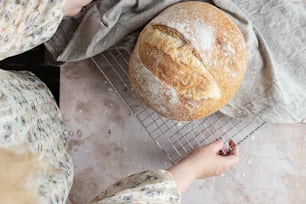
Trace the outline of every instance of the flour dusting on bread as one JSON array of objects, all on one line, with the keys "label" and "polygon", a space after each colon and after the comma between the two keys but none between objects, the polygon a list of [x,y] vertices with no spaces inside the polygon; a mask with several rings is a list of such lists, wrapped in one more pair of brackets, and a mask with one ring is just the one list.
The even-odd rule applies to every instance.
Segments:
[{"label": "flour dusting on bread", "polygon": [[204,117],[218,110],[228,102],[234,95],[238,89],[241,83],[245,72],[246,64],[246,48],[243,36],[239,29],[229,17],[220,10],[207,3],[192,1],[194,2],[185,2],[176,4],[166,9],[156,17],[144,28],[139,37],[135,48],[131,56],[129,64],[129,77],[135,93],[142,99],[144,103],[157,112],[162,115],[177,120],[192,120]]}]

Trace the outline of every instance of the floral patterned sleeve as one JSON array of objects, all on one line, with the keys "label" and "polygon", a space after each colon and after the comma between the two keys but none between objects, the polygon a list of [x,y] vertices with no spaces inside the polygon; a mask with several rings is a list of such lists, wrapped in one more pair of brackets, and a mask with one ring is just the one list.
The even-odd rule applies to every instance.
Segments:
[{"label": "floral patterned sleeve", "polygon": [[51,93],[45,84],[33,74],[28,72],[11,72],[0,69],[0,190],[0,203],[15,204],[27,203],[36,204],[65,204],[72,184],[73,176],[73,169],[72,160],[67,151],[67,137],[65,133],[65,128],[62,116]]},{"label": "floral patterned sleeve", "polygon": [[178,191],[174,180],[172,176],[168,171],[164,170],[153,170],[151,171],[146,171],[141,173],[135,174],[120,180],[111,186],[106,190],[96,197],[90,204],[179,204],[181,201],[181,196]]},{"label": "floral patterned sleeve", "polygon": [[52,37],[60,23],[63,17],[63,6],[64,0],[0,0],[0,60],[4,59],[11,56],[16,55],[32,48],[42,43]]}]

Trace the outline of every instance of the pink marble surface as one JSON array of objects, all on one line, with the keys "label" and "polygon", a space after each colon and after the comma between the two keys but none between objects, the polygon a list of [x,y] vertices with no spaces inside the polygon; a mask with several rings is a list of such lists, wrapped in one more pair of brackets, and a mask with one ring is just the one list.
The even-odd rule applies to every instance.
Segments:
[{"label": "pink marble surface", "polygon": [[[108,83],[90,59],[82,62],[65,64],[61,70],[61,95],[60,104],[63,115],[68,127],[70,135],[69,149],[74,161],[75,171],[75,178],[70,197],[73,204],[84,204],[118,178],[147,169],[166,168],[170,165],[163,153],[144,130],[122,98]],[[240,161],[237,166],[222,176],[194,182],[189,190],[183,197],[183,204],[196,204],[200,203],[211,204],[243,204],[247,203],[266,204],[299,204],[306,203],[306,196],[305,192],[306,186],[306,124],[267,124],[240,146]]]}]

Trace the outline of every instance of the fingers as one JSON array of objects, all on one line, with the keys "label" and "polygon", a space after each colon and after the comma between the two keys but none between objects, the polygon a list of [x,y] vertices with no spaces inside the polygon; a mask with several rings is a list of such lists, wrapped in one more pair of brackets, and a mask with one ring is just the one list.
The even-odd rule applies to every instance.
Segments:
[{"label": "fingers", "polygon": [[210,143],[207,147],[211,149],[212,151],[217,153],[218,155],[225,156],[232,156],[239,157],[239,151],[237,146],[233,140],[231,140],[229,141],[229,145],[231,149],[226,155],[226,150],[224,146],[224,141],[222,139],[218,139],[214,142]]},{"label": "fingers", "polygon": [[177,164],[184,167],[184,171],[185,173],[187,168],[193,178],[206,178],[212,176],[219,175],[227,170],[232,166],[238,162],[238,148],[234,142],[235,141],[231,141],[227,144],[233,149],[231,151],[223,155],[219,154],[219,150],[225,149],[224,141],[220,139],[207,145],[204,145],[196,149],[181,161]]},{"label": "fingers", "polygon": [[233,166],[238,163],[239,159],[238,155],[227,155],[225,156],[219,156],[218,159],[219,167],[215,175],[219,175],[225,172]]},{"label": "fingers", "polygon": [[214,152],[218,152],[222,149],[224,144],[223,140],[220,139],[216,140],[216,141],[209,144],[208,147],[212,149]]},{"label": "fingers", "polygon": [[230,140],[229,143],[230,148],[231,146],[231,150],[228,155],[233,155],[239,157],[239,151],[238,147],[233,140]]},{"label": "fingers", "polygon": [[210,149],[208,150],[212,152],[210,153],[217,153],[218,157],[220,157],[226,164],[227,165],[231,166],[238,162],[239,158],[239,151],[237,146],[233,140],[231,140],[229,141],[229,145],[231,149],[227,154],[223,154],[226,152],[224,145],[224,141],[221,139],[219,139],[214,142],[211,143],[206,146],[203,146],[197,150],[201,151],[205,149]]},{"label": "fingers", "polygon": [[239,161],[239,151],[237,146],[233,140],[232,139],[229,143],[230,148],[231,146],[231,151],[225,156],[223,157],[224,161],[227,164],[225,165],[229,167],[235,164]]}]

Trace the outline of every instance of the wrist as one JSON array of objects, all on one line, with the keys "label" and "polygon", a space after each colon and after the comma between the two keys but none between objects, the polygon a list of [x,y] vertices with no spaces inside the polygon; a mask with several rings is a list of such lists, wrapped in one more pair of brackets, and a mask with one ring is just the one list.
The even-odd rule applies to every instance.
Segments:
[{"label": "wrist", "polygon": [[169,171],[172,175],[176,183],[178,190],[180,193],[184,193],[187,189],[191,183],[195,178],[195,176],[193,172],[190,167],[189,167],[183,162],[181,162],[168,169],[168,173]]}]

